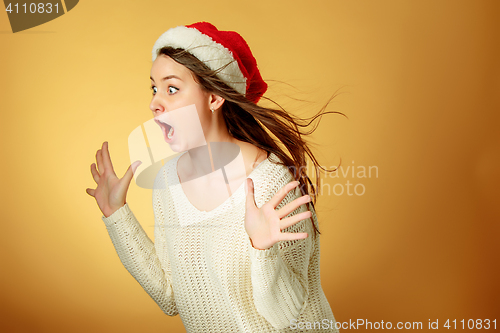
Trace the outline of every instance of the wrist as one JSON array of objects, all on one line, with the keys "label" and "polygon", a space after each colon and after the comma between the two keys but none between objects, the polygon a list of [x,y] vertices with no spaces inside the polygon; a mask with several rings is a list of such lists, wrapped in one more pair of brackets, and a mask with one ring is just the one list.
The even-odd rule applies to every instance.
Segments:
[{"label": "wrist", "polygon": [[265,244],[257,242],[254,242],[249,236],[250,243],[253,248],[259,250],[267,250],[271,248],[274,244]]},{"label": "wrist", "polygon": [[120,209],[126,205],[126,202],[119,206],[110,207],[101,213],[107,218],[111,216]]}]

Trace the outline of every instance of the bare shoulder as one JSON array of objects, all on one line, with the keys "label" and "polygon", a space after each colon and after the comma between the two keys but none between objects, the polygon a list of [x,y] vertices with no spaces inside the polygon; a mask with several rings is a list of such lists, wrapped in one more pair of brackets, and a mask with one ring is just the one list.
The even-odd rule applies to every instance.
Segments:
[{"label": "bare shoulder", "polygon": [[255,162],[256,163],[257,163],[256,165],[260,164],[260,163],[268,158],[268,152],[264,150],[257,147],[254,148],[258,151],[257,152]]},{"label": "bare shoulder", "polygon": [[247,175],[249,175],[256,166],[257,166],[263,161],[267,159],[268,155],[267,151],[264,150],[257,147],[252,144],[245,142],[240,141],[238,144],[240,147],[241,151],[244,161],[246,167]]}]

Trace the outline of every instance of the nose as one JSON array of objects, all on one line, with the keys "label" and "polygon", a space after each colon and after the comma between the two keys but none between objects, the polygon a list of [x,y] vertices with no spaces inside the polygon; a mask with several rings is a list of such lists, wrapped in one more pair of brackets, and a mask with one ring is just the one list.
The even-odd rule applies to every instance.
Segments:
[{"label": "nose", "polygon": [[156,117],[157,113],[158,114],[165,112],[165,105],[157,92],[153,97],[150,104],[150,109]]}]

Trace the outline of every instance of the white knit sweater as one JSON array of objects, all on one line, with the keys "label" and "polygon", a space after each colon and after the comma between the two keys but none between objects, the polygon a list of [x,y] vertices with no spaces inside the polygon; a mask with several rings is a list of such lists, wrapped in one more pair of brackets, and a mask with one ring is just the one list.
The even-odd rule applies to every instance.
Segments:
[{"label": "white knit sweater", "polygon": [[[181,154],[166,162],[157,175],[153,192],[153,203],[155,219],[155,244],[147,236],[127,204],[108,217],[102,217],[120,259],[125,267],[159,306],[165,314],[173,316],[179,314],[187,332],[319,332],[334,331],[335,319],[322,289],[320,279],[320,255],[319,236],[314,237],[311,219],[307,219],[287,228],[283,232],[306,232],[310,235],[306,239],[280,242],[266,250],[259,250],[252,247],[244,226],[245,206],[245,191],[243,183],[223,204],[209,212],[200,211],[193,206],[185,196],[177,175],[177,162]],[[257,207],[261,207],[281,188],[294,179],[287,168],[272,162],[280,160],[272,152],[249,176],[254,181],[254,194]],[[290,191],[278,208],[301,196],[297,188]],[[288,216],[305,211],[307,206],[302,205]],[[313,221],[317,225],[316,214],[309,203]]]}]

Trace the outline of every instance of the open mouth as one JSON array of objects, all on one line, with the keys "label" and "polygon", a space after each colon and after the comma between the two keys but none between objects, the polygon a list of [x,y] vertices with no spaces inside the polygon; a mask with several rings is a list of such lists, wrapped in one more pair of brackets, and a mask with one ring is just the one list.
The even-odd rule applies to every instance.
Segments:
[{"label": "open mouth", "polygon": [[174,135],[174,128],[170,125],[156,118],[155,117],[155,122],[159,125],[163,133],[165,141],[168,143],[173,141]]}]

